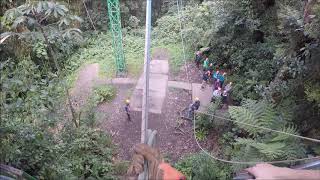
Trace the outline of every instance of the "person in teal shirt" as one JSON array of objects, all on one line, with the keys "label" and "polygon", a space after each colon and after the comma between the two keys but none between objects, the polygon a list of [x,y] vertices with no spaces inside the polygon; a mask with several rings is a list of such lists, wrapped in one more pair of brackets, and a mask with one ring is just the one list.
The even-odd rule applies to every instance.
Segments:
[{"label": "person in teal shirt", "polygon": [[203,70],[205,71],[209,70],[209,61],[208,57],[207,57],[204,62],[203,65]]},{"label": "person in teal shirt", "polygon": [[220,74],[219,70],[217,70],[214,74],[213,72],[213,76],[214,82],[217,80]]},{"label": "person in teal shirt", "polygon": [[225,77],[226,73],[221,74],[223,75],[219,74],[218,73],[218,78],[220,82],[220,87],[222,87],[225,80]]}]

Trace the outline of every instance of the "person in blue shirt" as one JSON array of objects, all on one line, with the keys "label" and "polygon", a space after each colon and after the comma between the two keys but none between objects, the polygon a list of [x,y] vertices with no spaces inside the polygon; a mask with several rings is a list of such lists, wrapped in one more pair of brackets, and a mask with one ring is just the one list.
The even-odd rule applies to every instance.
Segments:
[{"label": "person in blue shirt", "polygon": [[221,89],[225,80],[226,73],[221,74],[223,75],[219,74],[218,74],[217,78],[219,79],[220,83],[220,85]]},{"label": "person in blue shirt", "polygon": [[220,71],[218,70],[214,73],[213,74],[212,78],[213,76],[213,82],[215,82],[217,80],[220,73]]}]

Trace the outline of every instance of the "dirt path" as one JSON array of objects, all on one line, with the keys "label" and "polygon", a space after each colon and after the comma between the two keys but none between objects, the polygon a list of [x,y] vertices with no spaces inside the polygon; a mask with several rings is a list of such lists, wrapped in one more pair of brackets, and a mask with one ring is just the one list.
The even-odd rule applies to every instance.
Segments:
[{"label": "dirt path", "polygon": [[99,75],[98,77],[99,71],[99,64],[91,64],[84,66],[80,71],[77,80],[76,80],[74,88],[72,88],[70,93],[72,102],[75,109],[78,110],[85,105],[87,99],[90,95],[91,91],[95,84],[95,82],[99,80]]}]

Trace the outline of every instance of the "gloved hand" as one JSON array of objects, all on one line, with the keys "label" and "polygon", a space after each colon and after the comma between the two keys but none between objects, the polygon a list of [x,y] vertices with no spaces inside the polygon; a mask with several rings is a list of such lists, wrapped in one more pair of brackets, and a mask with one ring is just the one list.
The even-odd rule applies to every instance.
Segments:
[{"label": "gloved hand", "polygon": [[163,161],[158,150],[149,146],[145,144],[139,144],[134,147],[134,152],[132,164],[130,166],[128,170],[128,174],[133,175],[137,175],[143,172],[144,168],[143,168],[145,158],[148,162],[149,179],[158,179],[162,180],[163,174],[162,170],[158,168],[160,163]]},{"label": "gloved hand", "polygon": [[148,162],[148,167],[149,179],[156,180],[185,180],[185,176],[175,169],[170,166],[169,164],[165,163],[164,163],[159,151],[156,149],[149,146],[145,144],[139,144],[134,147],[135,154],[134,152],[132,164],[130,166],[128,170],[128,174],[132,176],[133,175],[137,175],[143,172],[144,168],[143,169],[144,161],[145,160],[149,161]]}]

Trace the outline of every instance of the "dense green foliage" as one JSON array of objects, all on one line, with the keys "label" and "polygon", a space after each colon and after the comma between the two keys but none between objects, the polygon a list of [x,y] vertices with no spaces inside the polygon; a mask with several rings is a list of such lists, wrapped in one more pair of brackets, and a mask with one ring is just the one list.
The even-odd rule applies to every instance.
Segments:
[{"label": "dense green foliage", "polygon": [[201,154],[197,154],[190,156],[185,157],[179,161],[175,164],[175,168],[176,168],[186,176],[188,180],[199,180],[197,179],[206,180],[214,180],[227,179],[231,179],[231,176],[232,172],[229,166],[219,162],[215,161],[210,158],[206,157],[208,156],[204,154],[199,153]]},{"label": "dense green foliage", "polygon": [[292,134],[298,134],[296,128],[292,125],[291,116],[286,113],[280,112],[275,110],[275,107],[263,101],[259,102],[246,100],[241,107],[237,107],[233,106],[229,108],[229,111],[231,118],[237,121],[236,125],[241,131],[240,137],[236,138],[234,143],[231,143],[234,150],[232,156],[234,160],[243,161],[249,159],[259,161],[267,161],[300,158],[305,156],[305,151],[299,140],[291,136],[260,129],[246,125],[246,124],[250,124]]},{"label": "dense green foliage", "polygon": [[108,85],[99,85],[101,86],[96,86],[94,89],[93,94],[94,92],[94,96],[93,98],[97,101],[95,102],[101,103],[105,101],[109,101],[113,100],[113,99],[116,95],[116,88],[112,86]]},{"label": "dense green foliage", "polygon": [[[98,63],[101,76],[110,78],[115,76],[111,37],[107,29],[108,20],[105,1],[61,1],[57,2],[37,1],[1,1],[0,16],[1,21],[0,54],[1,87],[0,98],[1,117],[0,132],[1,143],[0,154],[1,162],[23,170],[39,179],[84,179],[88,178],[101,179],[111,179],[125,171],[127,163],[114,164],[113,160],[114,148],[108,135],[96,126],[96,107],[99,102],[111,100],[117,91],[112,87],[97,87],[86,105],[77,112],[79,125],[75,127],[68,114],[66,89],[72,87],[78,71],[84,64]],[[192,0],[186,1],[179,15],[175,1],[154,0],[152,47],[168,48],[170,55],[170,69],[177,74],[181,68],[185,57],[191,60],[195,51],[202,46],[211,48],[206,54],[212,62],[217,64],[216,68],[228,71],[227,80],[233,82],[232,97],[234,101],[241,102],[239,107],[231,106],[228,112],[219,110],[221,106],[220,102],[212,103],[207,112],[238,121],[320,139],[320,90],[320,60],[320,1],[312,0],[305,3],[299,0],[260,0],[216,0],[204,1]],[[320,154],[319,146],[303,142],[291,137],[225,121],[205,115],[198,115],[197,120],[197,138],[201,141],[210,141],[210,133],[218,133],[220,151],[213,153],[228,159],[244,161],[280,160]],[[121,1],[121,10],[124,40],[124,46],[129,76],[137,77],[143,69],[144,35],[143,26],[145,14],[145,1],[140,0],[134,1]],[[176,166],[190,179],[228,179],[234,170],[239,170],[242,166],[227,166],[214,161],[202,154],[198,154],[180,160]],[[93,32],[89,16],[98,30]],[[182,45],[180,24],[182,29],[182,37],[185,43]],[[88,9],[89,14],[85,11],[84,3]]]},{"label": "dense green foliage", "polygon": [[[262,1],[243,0],[239,1],[208,1],[198,5],[187,6],[183,12],[183,30],[186,37],[185,39],[189,51],[195,51],[199,46],[212,47],[207,55],[211,61],[217,63],[216,68],[228,71],[227,81],[233,81],[232,98],[238,102],[242,102],[240,107],[231,107],[227,113],[214,108],[215,104],[208,108],[208,113],[217,115],[243,122],[295,134],[300,134],[319,139],[320,123],[315,119],[319,119],[319,63],[315,60],[320,58],[319,34],[319,1],[314,1],[304,4],[300,1]],[[199,114],[197,118],[197,138],[200,140],[211,141],[205,137],[211,133],[219,133],[219,139],[220,151],[212,154],[218,154],[227,159],[242,161],[258,161],[279,160],[306,157],[306,154],[315,155],[319,146],[308,143],[308,147],[297,139],[284,135],[265,131],[238,123],[227,122],[222,119],[212,117],[207,115]],[[162,37],[168,36],[171,38],[162,40],[167,43],[175,43],[174,39],[179,39],[179,23],[167,23],[176,21],[178,14],[173,11],[158,21],[158,28],[162,27],[163,31],[154,30]],[[242,166],[233,166],[235,171],[245,167]]]}]

